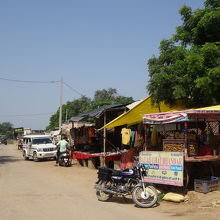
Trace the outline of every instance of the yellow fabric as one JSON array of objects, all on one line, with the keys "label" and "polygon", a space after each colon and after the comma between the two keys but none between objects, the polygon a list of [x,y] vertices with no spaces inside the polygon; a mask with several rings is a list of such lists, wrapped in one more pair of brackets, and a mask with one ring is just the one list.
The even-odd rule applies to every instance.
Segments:
[{"label": "yellow fabric", "polygon": [[214,106],[204,107],[196,109],[194,110],[207,110],[220,111],[220,105],[216,105]]},{"label": "yellow fabric", "polygon": [[122,144],[127,145],[131,144],[130,143],[131,133],[131,129],[124,128],[121,130],[122,138]]},{"label": "yellow fabric", "polygon": [[146,114],[156,113],[163,112],[174,111],[178,111],[186,109],[183,104],[179,104],[175,106],[172,106],[172,107],[162,102],[158,104],[152,105],[151,97],[148,97],[142,101],[138,104],[128,111],[122,114],[118,117],[107,124],[100,129],[100,130],[104,128],[110,128],[127,124],[130,125],[139,123],[143,121],[143,115]]},{"label": "yellow fabric", "polygon": [[156,146],[157,144],[157,130],[155,125],[153,125],[153,128],[151,136],[151,142],[152,146]]}]

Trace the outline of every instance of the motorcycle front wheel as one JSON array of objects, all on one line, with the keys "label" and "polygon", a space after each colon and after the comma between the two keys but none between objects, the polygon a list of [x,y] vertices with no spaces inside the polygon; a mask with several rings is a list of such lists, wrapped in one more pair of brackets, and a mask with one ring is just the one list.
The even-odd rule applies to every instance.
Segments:
[{"label": "motorcycle front wheel", "polygon": [[[96,190],[96,195],[99,201],[107,201],[111,198],[112,198],[113,195],[108,193],[101,190],[96,189],[98,190]],[[105,182],[101,182],[99,185],[105,188],[109,187],[107,186],[109,185]]]},{"label": "motorcycle front wheel", "polygon": [[152,186],[146,186],[145,188],[145,192],[142,186],[136,186],[133,191],[132,194],[132,199],[136,205],[143,208],[147,208],[151,207],[157,202],[158,198],[157,190]]}]

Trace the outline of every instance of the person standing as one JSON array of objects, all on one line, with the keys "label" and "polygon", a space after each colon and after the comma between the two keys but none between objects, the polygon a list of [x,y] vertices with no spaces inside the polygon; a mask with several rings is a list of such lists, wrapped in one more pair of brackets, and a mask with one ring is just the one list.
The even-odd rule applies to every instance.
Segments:
[{"label": "person standing", "polygon": [[20,136],[17,141],[18,150],[22,150],[23,144],[22,138]]}]

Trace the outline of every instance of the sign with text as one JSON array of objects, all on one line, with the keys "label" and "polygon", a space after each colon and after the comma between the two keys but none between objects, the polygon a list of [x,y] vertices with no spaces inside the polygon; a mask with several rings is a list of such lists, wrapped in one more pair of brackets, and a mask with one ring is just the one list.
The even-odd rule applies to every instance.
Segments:
[{"label": "sign with text", "polygon": [[182,152],[173,152],[153,151],[141,151],[140,154],[139,159],[139,163],[144,164],[147,169],[148,167],[148,171],[147,176],[143,177],[145,182],[150,182],[160,184],[172,185],[179,186],[183,186],[183,181],[184,161],[184,157]]},{"label": "sign with text", "polygon": [[24,132],[24,128],[22,127],[18,128],[14,128],[14,133],[20,133]]}]

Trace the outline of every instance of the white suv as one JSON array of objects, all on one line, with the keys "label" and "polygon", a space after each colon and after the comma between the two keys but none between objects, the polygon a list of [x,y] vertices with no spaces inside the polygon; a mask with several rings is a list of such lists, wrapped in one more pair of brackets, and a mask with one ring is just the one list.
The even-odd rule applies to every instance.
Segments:
[{"label": "white suv", "polygon": [[53,144],[51,136],[47,135],[25,135],[23,139],[23,156],[25,160],[32,159],[35,161],[37,161],[42,158],[56,158],[57,148],[56,150],[56,145]]}]

